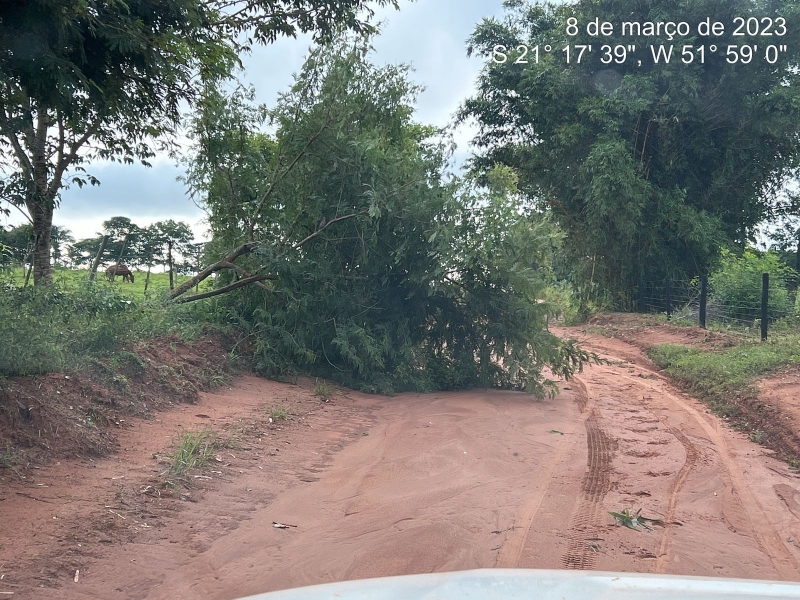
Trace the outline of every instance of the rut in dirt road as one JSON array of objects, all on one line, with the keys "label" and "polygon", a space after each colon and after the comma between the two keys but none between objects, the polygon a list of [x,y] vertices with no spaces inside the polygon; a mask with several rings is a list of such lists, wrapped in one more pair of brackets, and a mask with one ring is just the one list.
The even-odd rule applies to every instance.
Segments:
[{"label": "rut in dirt road", "polygon": [[[572,516],[568,533],[569,545],[567,552],[562,559],[563,567],[569,569],[593,569],[595,562],[595,546],[589,543],[599,535],[598,522],[605,517],[602,501],[611,486],[610,474],[614,443],[601,426],[601,419],[593,407],[591,412],[584,422],[587,434],[587,470],[582,487],[582,497]],[[581,388],[580,395],[591,395],[589,388],[579,380],[576,384]]]},{"label": "rut in dirt road", "polygon": [[[600,351],[604,357],[616,362],[615,366],[600,366],[578,377],[584,381],[602,379],[629,386],[626,396],[643,401],[623,403],[636,405],[635,410],[646,409],[658,422],[658,430],[668,434],[682,446],[684,456],[679,468],[660,475],[671,479],[665,495],[666,503],[662,513],[664,528],[660,529],[660,541],[652,556],[657,559],[651,569],[655,572],[676,572],[675,564],[680,558],[673,555],[673,541],[689,537],[686,525],[697,526],[691,520],[693,496],[710,468],[723,487],[712,496],[720,506],[721,520],[736,536],[746,535],[768,561],[775,578],[797,580],[800,576],[800,564],[796,547],[785,542],[793,537],[777,533],[786,511],[774,511],[774,496],[759,497],[754,491],[753,484],[760,484],[759,478],[748,477],[731,450],[731,443],[738,443],[747,448],[748,444],[735,439],[736,434],[721,426],[719,420],[708,412],[703,405],[672,390],[668,382],[657,372],[647,366],[644,358],[631,363],[632,346],[616,340],[592,338],[583,342],[588,348]],[[611,399],[595,398],[602,412],[608,412],[614,403]],[[755,576],[770,576],[757,572]],[[680,513],[683,524],[676,518]],[[775,492],[781,500],[784,496]]]}]

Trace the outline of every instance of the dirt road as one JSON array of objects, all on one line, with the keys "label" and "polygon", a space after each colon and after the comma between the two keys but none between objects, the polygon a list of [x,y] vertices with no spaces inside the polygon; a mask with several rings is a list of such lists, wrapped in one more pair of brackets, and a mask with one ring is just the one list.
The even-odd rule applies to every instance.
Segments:
[{"label": "dirt road", "polygon": [[[584,344],[608,358],[612,364],[589,367],[554,399],[538,403],[519,393],[490,391],[373,397],[351,394],[311,410],[317,400],[306,397],[304,422],[256,438],[217,478],[200,501],[161,519],[159,525],[127,540],[79,555],[49,580],[24,581],[37,563],[29,561],[0,582],[18,598],[36,597],[44,585],[48,598],[159,599],[190,598],[229,599],[265,591],[347,579],[488,567],[560,568],[665,573],[800,581],[800,479],[758,446],[722,425],[702,404],[674,390],[649,366],[637,348],[615,339],[585,338]],[[102,473],[122,475],[147,470],[157,431],[164,439],[197,412],[214,421],[252,415],[269,395],[301,395],[298,388],[247,378],[237,388],[205,397],[200,405],[165,413],[161,423],[144,423],[121,442],[123,461],[127,446],[140,448],[126,464],[117,457],[94,467]],[[617,527],[608,512],[631,508],[665,523],[648,532]],[[11,523],[19,506],[0,501],[0,522]],[[35,519],[40,541],[50,524]],[[73,567],[83,560],[79,582],[72,581]],[[9,561],[8,544],[0,548],[0,563]],[[43,516],[62,508],[39,504]],[[274,527],[273,522],[293,525],[285,530]],[[50,487],[50,502],[59,495]]]}]

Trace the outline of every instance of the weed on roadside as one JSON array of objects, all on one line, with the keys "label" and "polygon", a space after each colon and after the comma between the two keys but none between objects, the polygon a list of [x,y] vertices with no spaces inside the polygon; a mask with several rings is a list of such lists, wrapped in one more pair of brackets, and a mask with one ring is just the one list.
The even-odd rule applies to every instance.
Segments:
[{"label": "weed on roadside", "polygon": [[314,395],[321,398],[323,401],[328,402],[333,395],[333,389],[323,380],[317,378],[315,382]]},{"label": "weed on roadside", "polygon": [[10,444],[6,444],[6,448],[0,451],[0,469],[8,469],[14,472],[20,479],[24,479],[24,478],[16,467],[19,458],[16,451],[14,449]]},{"label": "weed on roadside", "polygon": [[609,511],[609,514],[613,516],[619,525],[623,525],[636,531],[638,526],[648,530],[654,529],[646,523],[661,524],[663,520],[648,518],[641,515],[642,509],[640,508],[637,512],[632,514],[631,509],[627,508],[620,512],[615,512]]},{"label": "weed on roadside", "polygon": [[177,450],[170,457],[170,466],[167,473],[177,478],[183,477],[189,470],[205,466],[213,459],[215,449],[220,447],[220,441],[216,433],[209,426],[199,431],[183,431],[176,442]]},{"label": "weed on roadside", "polygon": [[273,406],[268,408],[268,412],[270,420],[270,422],[274,422],[283,421],[288,419],[290,415],[289,411],[286,407],[280,406]]}]

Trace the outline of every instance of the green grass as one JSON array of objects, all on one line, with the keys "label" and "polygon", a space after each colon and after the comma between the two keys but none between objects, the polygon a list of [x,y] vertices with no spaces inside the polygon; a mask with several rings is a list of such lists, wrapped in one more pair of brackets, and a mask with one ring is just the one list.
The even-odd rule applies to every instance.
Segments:
[{"label": "green grass", "polygon": [[268,408],[268,413],[270,418],[272,422],[276,422],[286,420],[289,418],[290,414],[288,409],[282,406],[274,406]]},{"label": "green grass", "polygon": [[[97,357],[112,358],[108,366],[114,370],[140,371],[142,367],[132,354],[123,352],[117,356],[124,344],[164,336],[175,335],[188,342],[199,337],[208,323],[219,322],[215,300],[177,305],[165,303],[166,291],[157,289],[145,298],[142,281],[138,293],[139,279],[133,285],[120,282],[113,284],[100,277],[93,285],[86,285],[86,271],[57,270],[52,287],[21,287],[23,280],[7,271],[0,272],[0,354],[0,376],[22,376],[82,369],[90,365]],[[118,385],[124,389],[127,381],[119,380]]]},{"label": "green grass", "polygon": [[314,395],[322,399],[327,402],[333,395],[333,391],[331,387],[323,380],[317,378],[315,382]]},{"label": "green grass", "polygon": [[683,382],[710,402],[715,412],[724,416],[733,416],[737,413],[734,399],[754,394],[753,385],[757,377],[788,365],[800,363],[800,333],[774,336],[764,344],[748,341],[724,351],[708,351],[671,344],[664,344],[653,347],[649,352],[650,358],[668,373]]},{"label": "green grass", "polygon": [[[133,299],[145,299],[145,289],[146,271],[133,270],[135,283],[124,282],[121,277],[117,277],[113,283],[108,281],[105,272],[102,268],[97,274],[96,281],[98,285],[117,290],[122,294]],[[82,286],[88,281],[89,269],[71,269],[55,267],[53,271],[54,282],[62,285],[67,288],[73,288]],[[169,289],[169,273],[151,272],[147,295],[157,296],[162,294],[166,294]],[[25,273],[22,268],[18,267],[9,270],[7,277],[11,279],[16,286],[23,286],[25,279]],[[191,278],[185,275],[176,275],[174,283],[176,287]],[[201,291],[209,288],[212,280],[208,279],[200,285]]]},{"label": "green grass", "polygon": [[183,431],[176,442],[177,449],[174,454],[170,456],[170,462],[169,475],[178,478],[182,477],[190,470],[207,466],[214,457],[215,451],[220,445],[220,441],[217,435],[209,426],[199,431]]}]

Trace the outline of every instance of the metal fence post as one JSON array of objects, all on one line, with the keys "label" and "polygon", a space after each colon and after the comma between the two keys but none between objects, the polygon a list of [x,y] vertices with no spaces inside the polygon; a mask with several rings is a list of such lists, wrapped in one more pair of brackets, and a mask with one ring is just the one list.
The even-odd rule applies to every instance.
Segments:
[{"label": "metal fence post", "polygon": [[769,278],[769,273],[763,273],[762,278],[761,314],[761,341],[764,342],[767,338],[768,316],[768,300]]},{"label": "metal fence post", "polygon": [[665,298],[667,319],[670,320],[672,312],[671,299],[671,288],[670,281],[669,277],[665,277],[665,290],[666,300]]},{"label": "metal fence post", "polygon": [[706,329],[706,321],[707,299],[707,275],[701,275],[701,290],[700,295],[699,318],[699,324],[702,328]]}]

